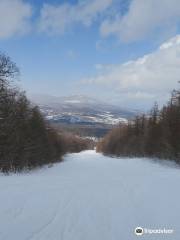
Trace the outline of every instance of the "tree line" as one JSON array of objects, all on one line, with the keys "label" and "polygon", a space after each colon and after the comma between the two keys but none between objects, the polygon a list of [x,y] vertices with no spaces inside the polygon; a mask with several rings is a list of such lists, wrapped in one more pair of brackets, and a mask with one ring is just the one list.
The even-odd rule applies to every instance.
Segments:
[{"label": "tree line", "polygon": [[106,154],[110,154],[120,156],[156,157],[163,159],[170,159],[174,160],[180,164],[180,90],[174,90],[168,103],[159,109],[156,102],[149,114],[145,114],[137,116],[132,120],[128,121],[128,124],[121,124],[115,128],[109,133],[98,143],[97,150]]},{"label": "tree line", "polygon": [[62,155],[68,152],[77,152],[83,149],[88,148],[88,144],[83,142],[76,138],[73,143],[73,136],[69,139],[65,136],[59,134],[50,126],[46,123],[37,106],[32,105],[28,100],[24,92],[17,88],[13,81],[19,74],[19,70],[15,63],[10,58],[4,54],[0,53],[0,171],[6,172],[11,171],[20,171],[23,169],[29,169],[46,164],[62,160]]}]

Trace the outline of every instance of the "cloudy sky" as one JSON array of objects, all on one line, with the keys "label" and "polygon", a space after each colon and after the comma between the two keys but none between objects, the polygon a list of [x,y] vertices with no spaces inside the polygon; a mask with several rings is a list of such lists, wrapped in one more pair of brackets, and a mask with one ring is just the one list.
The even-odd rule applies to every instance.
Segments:
[{"label": "cloudy sky", "polygon": [[0,0],[0,50],[8,54],[17,63],[21,71],[21,86],[29,93],[38,93],[58,96],[80,94],[96,97],[103,100],[129,108],[149,109],[156,100],[161,104],[166,102],[172,89],[177,88],[180,80],[180,0],[37,0]]}]

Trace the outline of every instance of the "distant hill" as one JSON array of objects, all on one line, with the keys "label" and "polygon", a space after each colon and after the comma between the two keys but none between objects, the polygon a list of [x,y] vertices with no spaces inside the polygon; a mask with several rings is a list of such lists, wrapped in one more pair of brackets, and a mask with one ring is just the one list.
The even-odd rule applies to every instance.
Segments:
[{"label": "distant hill", "polygon": [[133,117],[137,112],[121,108],[117,106],[106,103],[93,98],[87,97],[83,95],[76,95],[65,97],[57,97],[46,95],[31,95],[30,97],[31,101],[39,105],[42,112],[48,121],[53,122],[66,124],[89,125],[103,124],[112,125],[117,124],[120,122],[127,122],[127,120]]}]

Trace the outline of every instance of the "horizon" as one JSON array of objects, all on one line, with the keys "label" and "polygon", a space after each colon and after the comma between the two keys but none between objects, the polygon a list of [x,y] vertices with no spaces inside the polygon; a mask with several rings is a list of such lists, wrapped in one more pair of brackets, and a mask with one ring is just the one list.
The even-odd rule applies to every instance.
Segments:
[{"label": "horizon", "polygon": [[155,104],[157,104],[159,109],[166,105],[169,101],[169,99],[168,99],[160,105],[157,101],[154,101],[151,106],[148,107],[150,108],[139,107],[139,108],[127,106],[119,105],[119,103],[117,102],[113,103],[106,100],[101,99],[96,96],[95,97],[87,95],[79,94],[66,95],[62,95],[56,96],[58,95],[52,95],[44,93],[28,93],[25,91],[30,102],[38,105],[38,106],[42,105],[46,105],[52,108],[52,100],[58,100],[55,102],[53,101],[53,103],[57,103],[61,104],[63,103],[58,101],[59,100],[62,99],[76,98],[81,97],[86,98],[86,100],[92,100],[96,101],[100,104],[104,104],[104,106],[110,106],[114,107],[118,110],[126,110],[131,112],[132,111],[136,113],[136,114],[140,114],[142,113],[147,114],[151,111]]},{"label": "horizon", "polygon": [[[130,109],[149,110],[156,101],[161,106],[167,102],[172,90],[178,88],[178,84],[180,72],[180,5],[177,0],[158,2],[154,0],[143,1],[139,0],[95,0],[91,1],[87,0],[82,1],[72,0],[67,1],[61,0],[46,1],[42,0],[37,2],[30,0],[0,0],[0,10],[1,14],[0,27],[0,37],[1,51],[9,55],[21,70],[20,87],[29,94],[41,94],[59,97],[63,96],[82,95]],[[5,20],[9,16],[8,22]]]}]

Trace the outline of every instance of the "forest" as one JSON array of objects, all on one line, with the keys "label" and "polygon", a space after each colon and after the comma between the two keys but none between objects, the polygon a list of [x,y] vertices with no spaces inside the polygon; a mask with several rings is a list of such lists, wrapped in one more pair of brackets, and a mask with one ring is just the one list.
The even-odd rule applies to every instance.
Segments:
[{"label": "forest", "polygon": [[16,172],[25,169],[30,169],[47,164],[62,161],[62,156],[68,152],[78,152],[85,149],[92,148],[92,144],[89,140],[85,140],[73,135],[60,134],[46,122],[40,112],[39,108],[30,102],[27,98],[25,92],[20,90],[15,83],[15,81],[18,77],[20,73],[18,68],[14,62],[9,57],[2,53],[0,53],[0,171],[7,172],[12,171]]},{"label": "forest", "polygon": [[159,110],[158,105],[156,102],[149,114],[144,114],[137,116],[132,120],[129,121],[128,124],[121,124],[117,127],[116,127],[109,133],[98,143],[97,150],[98,151],[108,155],[138,157],[153,157],[163,159],[169,159],[174,160],[178,163],[180,163],[180,90],[173,90],[169,102],[160,109]]}]

